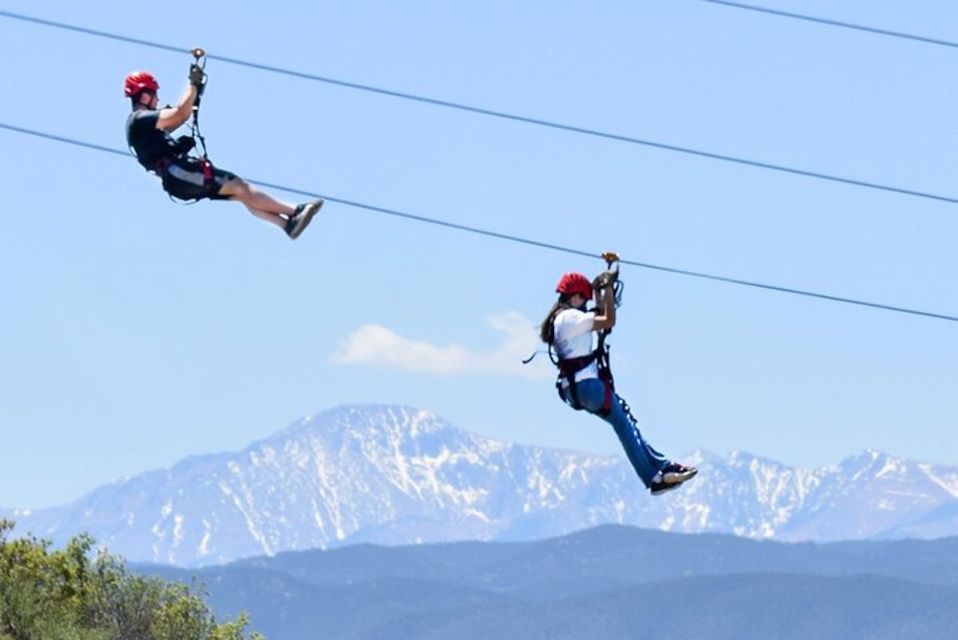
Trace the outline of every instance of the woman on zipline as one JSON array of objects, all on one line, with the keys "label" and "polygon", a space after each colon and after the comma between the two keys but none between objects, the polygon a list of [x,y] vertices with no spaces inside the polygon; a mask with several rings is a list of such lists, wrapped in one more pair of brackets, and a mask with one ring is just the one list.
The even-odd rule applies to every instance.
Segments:
[{"label": "woman on zipline", "polygon": [[133,72],[125,78],[124,95],[131,99],[132,112],[127,121],[126,129],[128,144],[134,151],[140,164],[161,178],[164,190],[172,196],[183,200],[218,199],[230,199],[240,201],[255,216],[283,229],[291,239],[297,239],[323,204],[323,199],[295,206],[279,200],[257,189],[235,174],[215,167],[205,157],[195,158],[188,154],[195,145],[194,137],[186,136],[175,139],[169,134],[190,119],[205,84],[205,72],[195,63],[189,72],[190,85],[175,107],[158,108],[158,82],[151,73],[144,71]]},{"label": "woman on zipline", "polygon": [[[576,410],[582,409],[599,416],[612,425],[633,468],[652,495],[659,495],[676,488],[696,475],[698,470],[670,461],[644,440],[626,402],[615,391],[604,338],[616,323],[616,294],[617,264],[614,271],[610,260],[610,269],[591,282],[583,274],[571,272],[562,276],[555,291],[560,295],[541,326],[540,338],[556,353],[559,373],[556,385],[561,398]],[[587,311],[586,306],[595,292],[596,310]],[[598,344],[593,343],[598,334]]]}]

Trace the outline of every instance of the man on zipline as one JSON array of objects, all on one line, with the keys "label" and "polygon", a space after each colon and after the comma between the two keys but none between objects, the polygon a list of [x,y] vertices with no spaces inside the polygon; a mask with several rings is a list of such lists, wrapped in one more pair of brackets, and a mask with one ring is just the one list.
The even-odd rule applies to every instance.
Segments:
[{"label": "man on zipline", "polygon": [[189,120],[205,86],[205,73],[199,65],[192,64],[189,77],[190,85],[176,106],[158,109],[158,82],[151,73],[144,71],[133,72],[125,78],[124,95],[132,100],[132,112],[126,123],[127,140],[141,165],[161,178],[164,190],[172,196],[183,200],[218,199],[234,199],[245,205],[253,215],[279,227],[292,239],[298,238],[325,202],[321,199],[296,206],[278,200],[254,187],[233,173],[215,167],[204,157],[198,158],[187,155],[195,145],[195,139],[189,135],[175,139],[169,134]]}]

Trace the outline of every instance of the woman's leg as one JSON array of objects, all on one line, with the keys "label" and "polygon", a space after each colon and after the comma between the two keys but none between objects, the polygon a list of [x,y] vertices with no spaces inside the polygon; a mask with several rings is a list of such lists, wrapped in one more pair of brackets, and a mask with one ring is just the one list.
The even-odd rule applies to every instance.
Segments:
[{"label": "woman's leg", "polygon": [[[612,426],[630,462],[645,486],[649,487],[658,472],[669,464],[669,460],[644,440],[635,421],[626,409],[625,401],[616,394],[613,394],[610,413],[602,418]],[[580,402],[585,409],[595,413],[603,407],[605,394],[605,385],[600,379],[592,378],[577,383],[577,392]]]},{"label": "woman's leg", "polygon": [[669,464],[669,460],[662,454],[653,448],[642,436],[635,421],[626,410],[626,402],[615,393],[612,400],[612,411],[603,419],[612,425],[632,465],[646,487],[650,486],[654,477]]}]

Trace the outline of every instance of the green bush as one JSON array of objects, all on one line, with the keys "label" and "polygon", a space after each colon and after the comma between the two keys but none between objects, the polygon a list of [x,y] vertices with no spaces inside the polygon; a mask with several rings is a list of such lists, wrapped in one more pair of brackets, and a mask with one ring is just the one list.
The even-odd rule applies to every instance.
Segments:
[{"label": "green bush", "polygon": [[50,542],[32,536],[10,539],[14,524],[8,520],[0,520],[0,640],[264,640],[260,634],[246,635],[247,617],[243,614],[236,620],[218,624],[198,590],[179,583],[169,583],[157,578],[147,578],[128,573],[122,560],[105,552],[94,553],[94,541],[87,535],[76,536],[62,550],[52,550]]}]

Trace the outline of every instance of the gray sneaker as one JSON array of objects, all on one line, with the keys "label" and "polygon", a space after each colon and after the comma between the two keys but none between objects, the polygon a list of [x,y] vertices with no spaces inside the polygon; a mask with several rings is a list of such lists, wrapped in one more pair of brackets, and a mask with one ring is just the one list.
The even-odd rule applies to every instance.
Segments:
[{"label": "gray sneaker", "polygon": [[293,213],[287,218],[285,223],[284,230],[287,235],[291,237],[291,233],[305,205],[297,205]]},{"label": "gray sneaker", "polygon": [[286,234],[292,239],[298,238],[303,232],[309,224],[313,217],[323,206],[325,200],[320,199],[303,205],[298,205],[295,212],[289,219],[285,227]]}]

